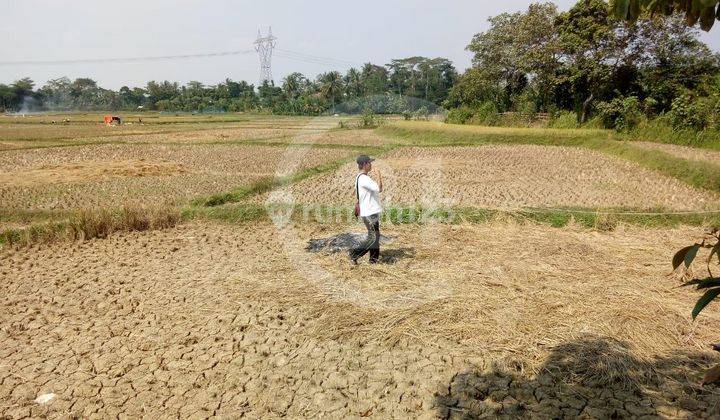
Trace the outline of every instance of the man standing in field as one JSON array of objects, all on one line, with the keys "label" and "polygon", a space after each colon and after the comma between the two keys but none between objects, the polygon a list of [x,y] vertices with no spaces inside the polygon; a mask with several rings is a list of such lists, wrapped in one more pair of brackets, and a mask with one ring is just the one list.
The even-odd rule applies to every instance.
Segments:
[{"label": "man standing in field", "polygon": [[370,255],[369,260],[371,264],[377,263],[379,259],[380,229],[379,225],[382,209],[379,194],[383,189],[383,184],[381,174],[377,170],[378,180],[377,184],[368,174],[372,169],[372,165],[373,159],[366,155],[361,155],[356,159],[360,173],[356,176],[355,187],[357,202],[356,212],[359,206],[359,216],[367,228],[367,238],[356,248],[350,250],[350,259],[353,264],[357,264],[357,260],[364,255],[369,252]]}]

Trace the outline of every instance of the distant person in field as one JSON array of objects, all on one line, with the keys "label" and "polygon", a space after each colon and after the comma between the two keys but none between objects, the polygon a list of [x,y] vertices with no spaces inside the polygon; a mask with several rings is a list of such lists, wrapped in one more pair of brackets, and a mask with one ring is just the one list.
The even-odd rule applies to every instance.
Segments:
[{"label": "distant person in field", "polygon": [[366,227],[368,233],[366,239],[356,248],[350,250],[350,259],[353,264],[357,264],[357,260],[369,252],[369,260],[371,264],[377,263],[380,255],[380,218],[382,211],[379,194],[383,191],[383,184],[381,174],[377,171],[378,182],[376,183],[368,174],[372,169],[372,165],[373,159],[366,155],[360,155],[356,161],[360,171],[355,180],[355,189],[357,201],[356,208],[356,216],[360,217]]}]

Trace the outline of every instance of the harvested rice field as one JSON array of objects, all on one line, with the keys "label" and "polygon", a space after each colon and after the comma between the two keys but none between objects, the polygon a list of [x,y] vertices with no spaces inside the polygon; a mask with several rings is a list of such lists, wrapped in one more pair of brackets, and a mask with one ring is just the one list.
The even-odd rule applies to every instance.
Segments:
[{"label": "harvested rice field", "polygon": [[[678,286],[691,275],[706,276],[704,265],[673,274],[671,260],[677,250],[702,239],[720,205],[720,192],[713,176],[689,178],[642,153],[653,145],[615,142],[607,131],[454,127],[432,122],[391,122],[377,129],[359,129],[337,117],[308,118],[237,114],[205,116],[144,113],[125,117],[132,125],[101,127],[95,114],[0,117],[0,307],[0,418],[308,418],[711,418],[720,414],[720,387],[700,383],[706,370],[720,363],[709,343],[717,342],[718,305],[712,302],[695,321],[690,313],[700,293]],[[313,218],[313,205],[351,213],[354,202],[355,157],[362,152],[374,156],[385,181],[380,263],[352,265],[344,252],[309,252],[307,243],[365,230],[355,218]],[[393,211],[426,207],[479,212],[486,217],[410,219],[393,217]],[[705,151],[665,148],[691,172]],[[644,219],[607,222],[605,216],[618,210],[642,213]],[[579,208],[598,217],[593,224],[571,212]],[[295,206],[265,206],[269,198],[292,202]],[[547,217],[531,217],[517,209],[546,212]],[[70,118],[73,131],[51,122]],[[702,248],[696,258],[705,262],[709,254]]]},{"label": "harvested rice field", "polygon": [[170,146],[162,145],[112,145],[48,148],[5,152],[0,157],[0,208],[7,209],[45,210],[99,207],[115,207],[130,204],[176,205],[196,197],[219,193],[275,175],[283,162],[294,154],[302,155],[303,159],[296,169],[301,170],[344,157],[351,158],[348,150],[315,148],[307,152],[301,148],[285,149],[277,147],[213,145]]},{"label": "harvested rice field", "polygon": [[[696,190],[675,179],[641,168],[636,165],[596,152],[582,149],[531,145],[489,145],[472,147],[417,148],[413,147],[396,149],[378,161],[376,167],[382,173],[387,190],[383,198],[388,206],[416,205],[431,206],[477,206],[485,208],[517,209],[527,207],[551,207],[662,208],[681,211],[694,210],[720,209],[720,196],[714,193]],[[348,186],[348,179],[352,180],[356,171],[355,163],[349,163],[335,172],[300,182],[287,189],[294,200],[304,204],[352,204],[354,200],[352,181]],[[256,201],[261,202],[268,197],[257,197]]]},{"label": "harvested rice field", "polygon": [[[126,117],[125,124],[118,126],[105,126],[102,122],[103,118],[102,114],[31,116],[27,118],[0,116],[0,150],[25,149],[41,146],[55,146],[104,142],[135,143],[177,142],[182,143],[257,140],[288,137],[338,128],[338,119],[325,117],[312,118],[304,117],[284,117],[240,116],[235,119],[211,116],[167,116],[139,115]],[[352,117],[344,121],[353,121]]]}]

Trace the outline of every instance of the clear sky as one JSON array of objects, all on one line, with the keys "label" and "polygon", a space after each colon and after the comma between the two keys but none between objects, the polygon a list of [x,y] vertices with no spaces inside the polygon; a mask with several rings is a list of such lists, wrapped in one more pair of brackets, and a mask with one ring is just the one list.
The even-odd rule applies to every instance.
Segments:
[{"label": "clear sky", "polygon": [[[502,2],[478,0],[365,0],[361,2],[268,0],[126,0],[118,2],[34,0],[0,0],[1,21],[0,34],[0,62],[115,58],[198,54],[251,49],[258,29],[271,25],[277,40],[277,53],[273,58],[273,75],[276,82],[289,72],[298,71],[313,77],[321,72],[334,69],[344,71],[350,66],[347,62],[385,64],[391,59],[416,55],[448,57],[461,71],[470,65],[470,53],[464,50],[473,35],[488,28],[487,18],[501,13],[525,10],[530,0],[506,0]],[[246,54],[216,57],[122,63],[0,66],[0,83],[8,83],[27,75],[40,84],[57,77],[89,77],[98,81],[101,86],[116,89],[124,85],[143,87],[148,80],[167,80],[185,83],[193,79],[211,85],[228,78],[256,83],[259,76],[259,60],[254,51]],[[713,32],[701,36],[715,51],[720,50],[720,29],[716,28]],[[561,10],[568,10],[574,0],[555,0]],[[305,55],[299,62],[297,53],[331,59],[308,59]]]}]

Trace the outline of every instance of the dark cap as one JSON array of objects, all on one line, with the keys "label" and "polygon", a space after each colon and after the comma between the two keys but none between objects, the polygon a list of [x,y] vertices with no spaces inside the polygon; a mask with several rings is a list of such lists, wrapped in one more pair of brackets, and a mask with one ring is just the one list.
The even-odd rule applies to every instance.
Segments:
[{"label": "dark cap", "polygon": [[363,165],[370,162],[372,162],[376,159],[370,157],[366,155],[359,155],[356,161],[358,165]]}]

